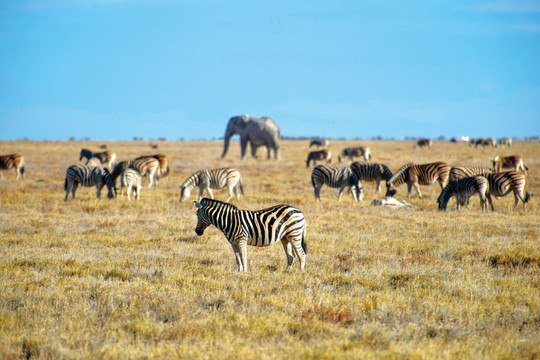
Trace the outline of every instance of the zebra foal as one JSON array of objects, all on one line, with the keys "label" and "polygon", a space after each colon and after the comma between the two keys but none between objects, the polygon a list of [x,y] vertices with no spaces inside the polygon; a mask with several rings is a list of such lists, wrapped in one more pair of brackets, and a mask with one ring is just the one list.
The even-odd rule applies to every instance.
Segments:
[{"label": "zebra foal", "polygon": [[128,168],[122,172],[121,177],[121,188],[127,187],[127,192],[128,200],[132,199],[131,198],[131,192],[133,195],[136,200],[140,200],[140,192],[142,188],[142,183],[141,176],[138,171],[134,169]]},{"label": "zebra foal", "polygon": [[487,196],[488,182],[485,177],[478,175],[479,176],[468,177],[450,181],[442,191],[437,200],[439,210],[445,211],[447,208],[447,204],[452,196],[456,196],[457,206],[457,210],[459,210],[462,203],[462,198],[466,199],[471,196],[478,193],[480,198],[480,204],[483,211],[488,211],[486,197]]},{"label": "zebra foal", "polygon": [[357,162],[354,162],[351,166],[352,171],[357,174],[359,181],[370,182],[376,182],[376,193],[380,193],[380,184],[383,179],[387,183],[392,177],[392,173],[386,165],[378,163],[369,164]]},{"label": "zebra foal", "polygon": [[95,186],[97,190],[97,198],[100,199],[101,189],[106,185],[108,189],[108,198],[113,198],[116,196],[116,192],[113,180],[109,172],[106,168],[98,167],[91,167],[84,165],[77,164],[69,167],[66,172],[66,176],[64,186],[66,193],[64,201],[67,201],[70,190],[72,191],[72,198],[74,198],[76,190],[79,184],[82,186],[88,187]]},{"label": "zebra foal", "polygon": [[199,202],[202,198],[204,189],[213,200],[213,193],[211,189],[219,189],[227,187],[229,192],[229,196],[225,201],[229,201],[234,195],[238,201],[238,187],[243,195],[244,194],[240,172],[233,168],[221,168],[217,169],[207,169],[199,171],[193,174],[180,186],[181,190],[180,202],[186,200],[191,196],[192,191],[195,187],[199,187]]},{"label": "zebra foal", "polygon": [[339,202],[342,196],[342,194],[345,188],[349,187],[353,197],[356,201],[361,201],[363,198],[363,189],[356,173],[352,171],[350,167],[334,167],[327,165],[317,165],[312,172],[311,178],[314,189],[316,199],[320,202],[320,188],[325,184],[330,187],[335,188],[339,188],[338,201]]},{"label": "zebra foal", "polygon": [[8,170],[14,168],[17,175],[17,179],[22,176],[24,179],[24,158],[22,155],[14,153],[16,154],[0,155],[0,179],[3,179],[3,176],[1,170]]},{"label": "zebra foal", "polygon": [[197,213],[197,225],[195,231],[198,236],[202,236],[208,226],[213,225],[223,233],[231,245],[234,252],[238,271],[248,272],[247,255],[247,245],[261,247],[267,247],[280,240],[284,248],[289,269],[292,265],[296,256],[299,260],[301,270],[304,270],[307,251],[306,240],[306,223],[303,213],[298,209],[288,205],[277,205],[266,209],[254,211],[242,210],[231,204],[205,198],[199,203],[194,201],[194,205],[198,208]]},{"label": "zebra foal", "polygon": [[442,162],[433,162],[435,163],[422,164],[418,165],[412,164],[408,164],[401,167],[387,182],[387,191],[386,196],[394,196],[397,191],[396,188],[405,183],[407,183],[408,189],[408,198],[410,198],[412,186],[414,187],[419,197],[422,198],[419,185],[430,185],[437,181],[442,189],[446,185],[451,167],[447,164]]}]

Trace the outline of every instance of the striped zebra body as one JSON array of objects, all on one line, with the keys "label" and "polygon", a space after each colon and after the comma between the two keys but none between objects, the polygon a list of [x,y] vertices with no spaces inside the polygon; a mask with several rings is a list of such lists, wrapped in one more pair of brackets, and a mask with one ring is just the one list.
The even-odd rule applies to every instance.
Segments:
[{"label": "striped zebra body", "polygon": [[128,168],[122,172],[121,177],[121,188],[127,187],[127,192],[128,200],[130,200],[132,191],[133,192],[134,198],[138,200],[140,199],[140,192],[142,187],[142,183],[141,176],[138,171],[134,169]]},{"label": "striped zebra body", "polygon": [[310,166],[310,162],[313,162],[314,166],[316,163],[318,161],[326,160],[327,164],[331,163],[331,159],[332,155],[331,151],[327,149],[323,149],[318,151],[313,151],[309,153],[307,158],[306,165],[308,167]]},{"label": "striped zebra body", "polygon": [[116,154],[112,151],[108,150],[103,152],[97,152],[95,153],[90,150],[86,149],[81,149],[80,156],[79,160],[87,159],[86,165],[93,166],[102,166],[106,165],[107,169],[112,169],[116,162]]},{"label": "striped zebra body", "polygon": [[199,171],[190,176],[180,187],[181,189],[181,194],[180,201],[187,200],[190,196],[192,191],[195,187],[199,187],[199,202],[202,198],[204,189],[213,200],[213,194],[212,189],[220,189],[227,187],[229,192],[229,196],[225,201],[229,201],[234,195],[238,201],[238,187],[243,195],[244,194],[240,172],[233,168],[220,168],[218,169],[207,169]]},{"label": "striped zebra body", "polygon": [[472,176],[488,174],[493,170],[487,167],[475,166],[455,166],[451,168],[449,175],[449,181],[452,181],[468,177],[472,177]]},{"label": "striped zebra body", "polygon": [[493,164],[493,170],[496,172],[500,172],[504,169],[512,169],[515,171],[522,171],[526,176],[528,168],[524,163],[522,156],[518,155],[514,155],[510,156],[495,156],[492,162]]},{"label": "striped zebra body", "polygon": [[457,206],[458,211],[462,203],[462,198],[467,198],[475,194],[479,194],[482,211],[487,211],[487,203],[486,199],[488,187],[488,182],[486,178],[480,175],[463,178],[451,181],[448,184],[442,191],[438,199],[437,199],[439,210],[446,210],[448,202],[452,196],[456,196]]},{"label": "striped zebra body", "polygon": [[376,182],[376,193],[380,193],[380,184],[383,179],[387,183],[392,177],[392,173],[386,165],[378,163],[370,164],[355,162],[351,165],[351,169],[357,174],[359,181],[366,182]]},{"label": "striped zebra body", "polygon": [[524,210],[526,211],[526,203],[530,201],[532,195],[526,190],[527,180],[525,174],[515,171],[506,171],[497,173],[487,174],[484,176],[488,179],[489,188],[487,198],[493,212],[494,208],[491,196],[499,197],[503,197],[512,192],[514,193],[515,202],[514,209],[516,208],[520,200],[522,201]]},{"label": "striped zebra body", "polygon": [[261,247],[269,246],[280,240],[284,248],[287,260],[288,267],[292,267],[295,257],[299,258],[301,270],[304,270],[307,251],[306,240],[306,224],[304,216],[300,210],[288,205],[277,205],[266,209],[255,211],[241,210],[230,204],[204,198],[200,203],[194,202],[197,209],[198,222],[195,231],[200,237],[208,226],[213,225],[223,232],[234,250],[238,271],[246,272],[248,268],[247,259],[247,245]]},{"label": "striped zebra body", "polygon": [[19,154],[10,154],[6,155],[0,155],[0,179],[3,179],[3,176],[1,170],[8,170],[14,168],[17,175],[17,179],[22,176],[24,179],[24,157]]},{"label": "striped zebra body", "polygon": [[156,173],[156,180],[163,177],[167,176],[170,170],[169,167],[169,160],[166,154],[154,154],[156,155],[140,156],[134,160],[149,159],[153,158],[159,161],[159,166]]},{"label": "striped zebra body", "polygon": [[349,187],[353,197],[356,201],[361,201],[363,198],[363,189],[356,173],[352,171],[350,167],[334,167],[327,165],[318,165],[313,169],[311,178],[314,189],[316,199],[320,202],[320,188],[325,184],[330,187],[335,188],[339,188],[338,201],[339,202],[342,196],[342,194],[345,188]]},{"label": "striped zebra body", "polygon": [[116,196],[116,192],[113,180],[109,172],[106,168],[96,167],[90,167],[86,165],[77,164],[71,166],[67,169],[66,174],[64,189],[66,191],[65,200],[66,202],[71,189],[72,193],[72,198],[74,198],[76,190],[79,184],[86,187],[95,186],[97,190],[97,198],[100,198],[101,189],[106,185],[108,189],[108,198],[113,198]]},{"label": "striped zebra body", "polygon": [[351,148],[345,148],[339,153],[338,158],[338,160],[341,164],[341,162],[346,156],[349,160],[349,162],[352,162],[354,157],[363,157],[365,162],[370,162],[372,157],[371,154],[369,147],[355,147]]},{"label": "striped zebra body", "polygon": [[392,177],[387,183],[387,191],[386,196],[394,196],[397,191],[396,188],[405,183],[407,183],[408,189],[408,196],[410,199],[412,186],[414,187],[419,197],[422,198],[419,185],[430,185],[437,181],[439,184],[442,190],[446,185],[451,167],[447,164],[442,162],[433,162],[435,163],[421,164],[422,165],[409,164],[402,166]]}]

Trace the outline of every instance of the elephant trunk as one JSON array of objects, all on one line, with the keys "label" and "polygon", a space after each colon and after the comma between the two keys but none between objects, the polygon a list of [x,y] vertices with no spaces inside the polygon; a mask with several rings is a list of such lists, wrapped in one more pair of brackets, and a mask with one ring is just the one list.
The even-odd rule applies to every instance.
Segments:
[{"label": "elephant trunk", "polygon": [[227,132],[224,138],[224,147],[223,152],[221,158],[224,158],[228,150],[228,148],[230,143],[230,139],[232,135],[228,133]]}]

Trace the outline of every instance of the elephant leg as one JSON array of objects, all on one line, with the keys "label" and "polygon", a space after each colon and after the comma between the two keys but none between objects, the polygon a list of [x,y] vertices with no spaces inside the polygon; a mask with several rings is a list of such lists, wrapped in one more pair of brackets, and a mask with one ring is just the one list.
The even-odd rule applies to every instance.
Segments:
[{"label": "elephant leg", "polygon": [[258,146],[254,145],[251,141],[251,150],[252,156],[253,158],[257,158],[257,152]]},{"label": "elephant leg", "polygon": [[248,142],[247,138],[243,137],[241,137],[241,158],[244,159],[245,157],[246,152],[247,148],[247,144]]}]

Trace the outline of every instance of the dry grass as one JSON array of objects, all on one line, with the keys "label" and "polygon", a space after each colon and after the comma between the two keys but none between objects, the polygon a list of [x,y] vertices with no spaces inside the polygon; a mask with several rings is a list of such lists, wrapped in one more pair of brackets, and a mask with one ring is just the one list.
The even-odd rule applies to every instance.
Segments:
[{"label": "dry grass", "polygon": [[[540,355],[540,290],[539,212],[535,197],[526,212],[513,210],[513,195],[495,201],[496,213],[480,213],[478,197],[471,200],[471,210],[456,211],[453,199],[447,212],[436,211],[437,185],[422,188],[425,199],[410,198],[413,208],[393,209],[372,207],[375,184],[365,184],[365,201],[355,204],[349,195],[337,203],[337,189],[321,188],[322,203],[316,204],[305,163],[309,142],[283,142],[280,161],[239,159],[238,143],[232,143],[228,158],[220,160],[221,142],[161,142],[157,151],[144,142],[108,143],[121,160],[158,152],[169,155],[172,173],[151,190],[144,188],[139,203],[122,198],[96,201],[94,188],[79,188],[76,199],[64,202],[63,182],[67,166],[78,162],[79,148],[97,149],[101,142],[0,142],[0,153],[20,152],[26,157],[26,180],[15,181],[14,171],[5,171],[0,184],[0,340],[0,358],[108,359],[129,358],[268,359],[283,358],[322,359],[378,358],[397,359],[537,359]],[[284,202],[302,209],[308,222],[308,255],[305,272],[287,269],[281,245],[266,249],[248,248],[249,274],[236,273],[232,249],[219,231],[210,227],[202,238],[195,235],[195,209],[190,202],[180,203],[178,185],[199,168],[233,166],[241,171],[246,195],[235,204],[252,210]],[[518,141],[512,149],[471,149],[467,145],[436,142],[431,150],[413,150],[413,142],[367,142],[376,161],[385,163],[394,171],[407,162],[445,161],[451,164],[488,165],[494,155],[522,154],[529,168],[529,191],[540,195],[540,143]],[[330,146],[334,152],[361,142],[334,142]],[[396,196],[402,200],[407,192],[403,185]],[[214,192],[218,199],[226,198],[226,190]]]}]

